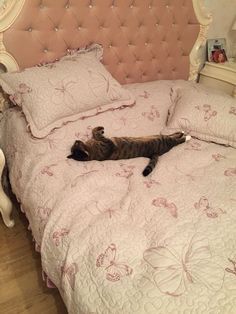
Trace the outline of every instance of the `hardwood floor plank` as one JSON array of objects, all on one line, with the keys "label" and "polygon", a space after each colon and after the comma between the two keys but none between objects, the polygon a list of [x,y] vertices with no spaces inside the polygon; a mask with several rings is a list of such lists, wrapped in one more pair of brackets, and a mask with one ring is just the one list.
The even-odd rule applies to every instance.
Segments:
[{"label": "hardwood floor plank", "polygon": [[28,222],[24,215],[20,212],[19,208],[14,208],[13,213],[13,217],[15,220],[15,227],[8,229],[3,223],[1,218],[0,221],[0,314],[34,314],[38,313],[47,314],[66,314],[67,311],[58,290],[56,289],[48,289],[42,279],[41,272],[41,267],[40,254],[34,251],[34,244],[32,240],[31,233],[27,230]]}]

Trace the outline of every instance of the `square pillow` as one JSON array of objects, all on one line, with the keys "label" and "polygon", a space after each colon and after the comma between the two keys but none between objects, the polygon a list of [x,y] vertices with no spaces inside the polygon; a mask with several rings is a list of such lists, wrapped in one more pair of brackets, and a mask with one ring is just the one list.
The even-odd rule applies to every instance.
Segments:
[{"label": "square pillow", "polygon": [[[26,69],[21,72],[5,73],[0,76],[0,85],[6,93],[10,95],[11,101],[16,105],[21,107],[33,136],[39,138],[45,137],[54,129],[59,127],[68,122],[86,118],[103,112],[110,109],[114,110],[134,105],[135,100],[131,93],[122,87],[111,75],[100,62],[102,55],[102,46],[94,44],[88,48],[75,51],[69,55],[65,56],[58,61],[41,66]],[[88,114],[83,114],[89,112]]]},{"label": "square pillow", "polygon": [[192,136],[201,140],[209,141],[229,146],[236,147],[236,99],[226,94],[213,89],[208,88],[200,84],[192,84],[187,88],[178,88],[172,93],[175,94],[174,105],[171,109],[170,115],[167,122],[167,128],[162,131],[162,133],[170,133],[178,131],[184,131]]}]

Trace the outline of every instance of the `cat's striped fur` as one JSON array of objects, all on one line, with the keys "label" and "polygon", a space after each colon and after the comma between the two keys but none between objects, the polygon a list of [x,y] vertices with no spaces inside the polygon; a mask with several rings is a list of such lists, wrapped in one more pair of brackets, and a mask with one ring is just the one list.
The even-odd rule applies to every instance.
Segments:
[{"label": "cat's striped fur", "polygon": [[97,160],[101,161],[106,160],[111,160],[126,159],[140,157],[145,157],[151,159],[143,171],[143,175],[146,176],[152,172],[156,165],[158,160],[158,157],[169,151],[173,147],[182,143],[190,139],[192,137],[186,135],[182,132],[175,133],[170,135],[158,135],[143,137],[120,137],[106,138],[104,135],[104,127],[97,127],[92,130],[92,138],[86,142],[76,140],[71,149],[71,154],[67,157],[77,160],[82,161]]}]

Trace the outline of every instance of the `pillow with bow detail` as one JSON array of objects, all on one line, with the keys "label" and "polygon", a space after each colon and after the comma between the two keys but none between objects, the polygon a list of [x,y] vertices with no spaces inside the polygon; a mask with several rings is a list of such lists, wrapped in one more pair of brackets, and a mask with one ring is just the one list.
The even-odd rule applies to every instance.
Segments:
[{"label": "pillow with bow detail", "polygon": [[203,86],[200,84],[192,84],[188,87],[182,88],[178,88],[172,93],[175,95],[174,100],[174,104],[172,107],[167,123],[167,128],[163,131],[173,132],[182,130],[196,138],[203,140],[234,147],[236,148],[236,99],[222,92]]},{"label": "pillow with bow detail", "polygon": [[135,100],[132,94],[118,83],[100,62],[103,52],[102,47],[96,43],[87,48],[75,51],[70,54],[63,57],[58,61],[40,66],[29,68],[20,72],[8,73],[0,75],[0,85],[6,93],[10,95],[10,98],[13,103],[21,108],[25,116],[32,134],[34,137],[41,138],[47,136],[53,129],[58,128],[69,122],[93,116],[108,110],[114,110],[123,108],[134,105]]}]

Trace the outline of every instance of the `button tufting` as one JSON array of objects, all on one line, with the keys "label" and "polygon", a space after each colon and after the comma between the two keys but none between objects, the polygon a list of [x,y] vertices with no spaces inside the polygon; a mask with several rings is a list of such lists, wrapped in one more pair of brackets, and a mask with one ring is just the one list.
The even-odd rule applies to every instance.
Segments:
[{"label": "button tufting", "polygon": [[70,5],[67,3],[65,7],[67,9],[69,9]]},{"label": "button tufting", "polygon": [[29,32],[32,32],[32,28],[30,26],[28,29]]},{"label": "button tufting", "polygon": [[47,53],[48,51],[48,49],[46,47],[44,50],[44,53]]},{"label": "button tufting", "polygon": [[133,7],[132,3],[130,6],[131,10]]},{"label": "button tufting", "polygon": [[57,32],[59,29],[60,28],[56,27],[53,29]]},{"label": "button tufting", "polygon": [[89,8],[91,9],[93,7],[90,3]]}]

